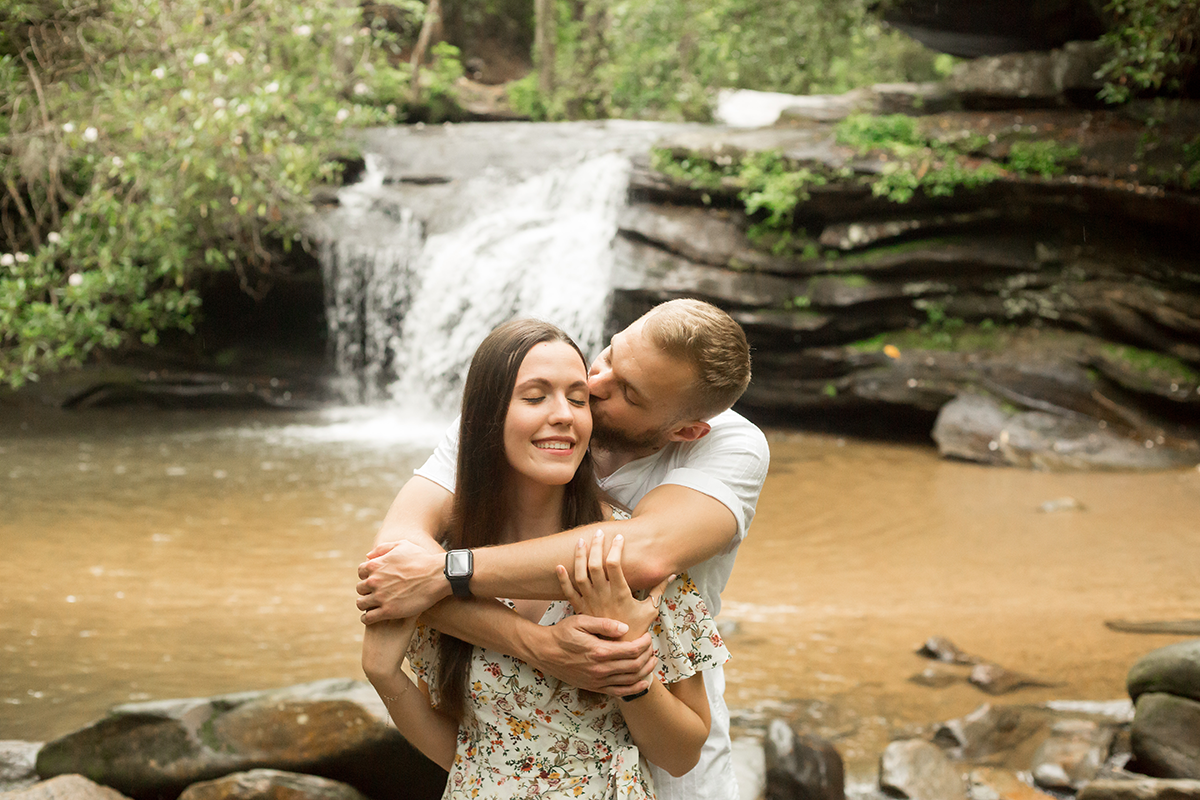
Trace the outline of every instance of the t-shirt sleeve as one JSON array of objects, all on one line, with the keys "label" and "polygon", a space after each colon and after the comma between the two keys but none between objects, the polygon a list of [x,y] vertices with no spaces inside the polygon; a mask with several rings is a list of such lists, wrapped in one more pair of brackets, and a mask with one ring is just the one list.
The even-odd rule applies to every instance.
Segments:
[{"label": "t-shirt sleeve", "polygon": [[677,578],[668,586],[661,603],[658,617],[651,626],[652,642],[659,665],[657,674],[664,683],[670,684],[723,664],[730,659],[730,655],[704,602],[692,580],[686,574]]},{"label": "t-shirt sleeve", "polygon": [[456,485],[456,475],[458,444],[458,435],[460,420],[456,417],[445,433],[437,447],[422,466],[414,470],[414,474],[432,481],[453,493]]},{"label": "t-shirt sleeve", "polygon": [[735,548],[745,536],[755,512],[756,503],[769,467],[769,451],[766,438],[756,426],[731,412],[725,412],[732,415],[733,422],[715,424],[707,436],[691,444],[685,458],[666,475],[662,483],[684,486],[714,498],[730,509],[737,522],[737,532],[729,547]]}]

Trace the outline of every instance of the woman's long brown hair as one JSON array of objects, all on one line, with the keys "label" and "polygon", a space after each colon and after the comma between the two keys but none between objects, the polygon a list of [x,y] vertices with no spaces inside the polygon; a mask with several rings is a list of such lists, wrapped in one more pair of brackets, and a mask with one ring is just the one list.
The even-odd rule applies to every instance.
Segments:
[{"label": "woman's long brown hair", "polygon": [[[527,319],[508,322],[496,328],[485,338],[474,355],[464,387],[457,462],[457,477],[450,525],[446,539],[446,549],[476,548],[497,544],[509,514],[503,488],[510,474],[504,446],[504,426],[519,368],[532,347],[543,342],[564,342],[574,348],[587,368],[583,354],[567,334],[550,323]],[[438,647],[438,709],[460,721],[464,714],[472,645],[442,633]],[[602,520],[601,495],[596,483],[594,467],[590,452],[586,454],[572,479],[565,488],[561,513],[562,530]]]}]

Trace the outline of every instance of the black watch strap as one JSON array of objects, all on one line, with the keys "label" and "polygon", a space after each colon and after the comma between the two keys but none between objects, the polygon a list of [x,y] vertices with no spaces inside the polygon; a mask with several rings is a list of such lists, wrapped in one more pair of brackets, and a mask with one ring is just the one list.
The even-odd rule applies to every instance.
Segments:
[{"label": "black watch strap", "polygon": [[473,574],[473,553],[469,548],[447,551],[444,569],[444,574],[450,584],[454,596],[464,598],[471,596],[470,585],[470,580]]}]

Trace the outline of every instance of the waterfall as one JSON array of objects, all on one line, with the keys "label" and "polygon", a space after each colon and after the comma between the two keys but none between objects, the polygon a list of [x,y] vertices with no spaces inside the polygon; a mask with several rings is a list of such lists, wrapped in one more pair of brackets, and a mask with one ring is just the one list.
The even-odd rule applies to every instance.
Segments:
[{"label": "waterfall", "polygon": [[340,209],[327,220],[321,255],[331,350],[340,393],[350,403],[395,404],[416,414],[442,415],[457,406],[462,381],[477,345],[495,325],[518,316],[538,317],[563,327],[589,355],[598,351],[604,326],[612,261],[611,246],[628,182],[629,157],[613,152],[580,156],[531,175],[514,177],[487,170],[440,190],[441,218],[431,219],[385,179],[379,157],[368,157],[365,179],[339,193]]}]

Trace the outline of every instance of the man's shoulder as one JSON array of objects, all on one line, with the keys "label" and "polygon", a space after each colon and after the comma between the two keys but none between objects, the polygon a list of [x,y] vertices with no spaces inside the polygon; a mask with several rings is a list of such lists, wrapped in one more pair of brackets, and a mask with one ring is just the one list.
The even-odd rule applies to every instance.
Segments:
[{"label": "man's shoulder", "polygon": [[760,450],[764,451],[768,448],[765,435],[758,426],[734,410],[730,409],[721,413],[709,420],[710,432],[698,442],[703,442],[707,439],[713,439],[710,445],[718,441],[735,440],[740,442],[748,449]]}]

